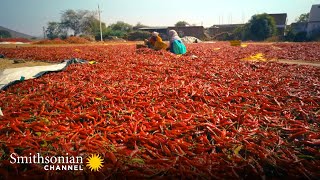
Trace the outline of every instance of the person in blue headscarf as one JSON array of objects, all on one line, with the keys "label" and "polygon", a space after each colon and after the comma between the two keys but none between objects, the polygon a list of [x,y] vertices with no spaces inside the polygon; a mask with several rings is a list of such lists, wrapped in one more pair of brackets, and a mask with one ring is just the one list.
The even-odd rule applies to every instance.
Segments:
[{"label": "person in blue headscarf", "polygon": [[186,47],[183,43],[181,39],[178,35],[178,33],[174,30],[170,30],[169,33],[169,45],[168,49],[171,50],[169,51],[175,54],[185,54],[187,52]]}]

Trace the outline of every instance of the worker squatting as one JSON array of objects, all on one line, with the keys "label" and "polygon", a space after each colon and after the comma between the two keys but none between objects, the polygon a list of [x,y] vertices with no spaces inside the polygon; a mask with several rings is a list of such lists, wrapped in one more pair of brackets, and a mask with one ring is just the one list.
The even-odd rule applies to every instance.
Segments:
[{"label": "worker squatting", "polygon": [[44,170],[56,170],[54,171],[61,170],[66,170],[68,171],[73,170],[77,171],[79,170],[83,170],[83,158],[80,156],[75,156],[77,157],[72,156],[68,156],[68,152],[65,156],[47,156],[43,157],[40,153],[36,153],[35,155],[29,154],[29,156],[20,156],[16,153],[12,153],[10,156],[10,163],[13,164],[44,164]]}]

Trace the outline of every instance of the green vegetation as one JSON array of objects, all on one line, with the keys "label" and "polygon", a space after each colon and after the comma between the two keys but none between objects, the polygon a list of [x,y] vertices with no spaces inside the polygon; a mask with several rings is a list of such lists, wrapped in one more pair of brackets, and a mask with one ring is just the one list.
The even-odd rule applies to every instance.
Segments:
[{"label": "green vegetation", "polygon": [[0,38],[11,38],[12,37],[10,33],[10,32],[4,30],[0,30]]},{"label": "green vegetation", "polygon": [[[78,36],[80,35],[89,39],[93,39],[100,40],[100,22],[98,18],[96,13],[91,11],[85,10],[77,10],[77,11],[69,9],[70,10],[63,11],[61,17],[61,22],[48,22],[47,28],[46,30],[46,34],[49,39],[53,39],[58,38],[65,39],[67,36],[67,32],[72,31],[74,36]],[[117,22],[107,27],[105,23],[102,22],[101,25],[103,39],[107,39],[120,38],[132,40],[141,40],[145,38],[151,34],[139,31],[139,28],[144,27],[148,27],[140,23],[133,27],[133,26],[129,24],[122,21]]]},{"label": "green vegetation", "polygon": [[259,41],[264,40],[275,35],[277,31],[275,21],[272,17],[267,14],[260,14],[258,15],[254,15],[249,22],[249,26],[248,30],[251,37],[250,39]]},{"label": "green vegetation", "polygon": [[262,41],[270,37],[275,36],[277,31],[274,19],[269,15],[265,13],[263,14],[253,15],[248,24],[247,24],[243,27],[244,33],[244,39],[247,39],[257,41]]},{"label": "green vegetation", "polygon": [[301,14],[296,20],[296,22],[299,22],[297,23],[302,22],[308,22],[309,17],[309,13],[303,13],[305,14]]},{"label": "green vegetation", "polygon": [[70,9],[65,11],[64,11],[61,16],[61,24],[62,28],[69,30],[73,30],[74,34],[74,36],[76,36],[82,33],[87,33],[88,29],[89,29],[93,28],[89,26],[93,25],[90,23],[97,18],[95,18],[95,13],[87,10],[81,10],[75,11]]},{"label": "green vegetation", "polygon": [[[232,33],[226,32],[222,32],[214,37],[216,40],[237,40],[270,41],[283,41],[281,40],[301,42],[320,39],[320,31],[312,34],[309,38],[306,32],[296,32],[290,25],[286,30],[286,37],[278,36],[275,21],[269,14],[263,13],[265,14],[257,14],[252,16],[249,22],[235,29]],[[89,40],[100,40],[100,23],[96,12],[85,10],[78,10],[76,11],[70,9],[62,12],[60,22],[48,22],[46,34],[49,39],[59,38],[63,39],[67,38],[69,32],[73,32],[73,36],[79,36],[84,37]],[[122,21],[119,21],[108,26],[102,22],[101,25],[102,35],[103,39],[118,39],[120,38],[128,40],[142,40],[151,36],[149,32],[140,31],[139,29],[147,26],[139,22],[134,26],[131,25]],[[303,13],[295,21],[299,23],[307,23],[309,15],[309,13]],[[174,25],[177,27],[183,27],[191,25],[185,21],[179,21]],[[11,36],[9,32],[0,31],[0,37],[5,38]]]},{"label": "green vegetation", "polygon": [[[67,37],[67,32],[72,31],[73,31],[74,36],[81,35],[91,36],[95,36],[96,34],[100,33],[100,25],[99,21],[96,17],[96,14],[93,12],[85,10],[81,10],[75,11],[70,9],[63,12],[62,13],[61,18],[61,22],[48,22],[48,26],[46,30],[46,34],[49,39],[59,38],[63,38],[62,39]],[[105,30],[106,28],[105,23],[102,23],[102,29]]]},{"label": "green vegetation", "polygon": [[174,25],[177,27],[183,27],[191,25],[187,22],[185,21],[179,21]]},{"label": "green vegetation", "polygon": [[66,36],[66,30],[65,32],[61,25],[61,24],[57,22],[48,22],[48,26],[46,30],[46,36],[50,39],[60,38],[64,37],[65,34]]},{"label": "green vegetation", "polygon": [[275,36],[277,32],[277,31],[274,19],[269,15],[265,13],[263,14],[259,14],[252,16],[249,22],[243,25],[238,27],[231,33],[222,33],[218,35],[218,39],[221,40],[236,40],[234,39],[242,40],[246,40],[263,41],[270,38]]},{"label": "green vegetation", "polygon": [[[303,31],[299,31],[295,30],[292,26],[288,26],[286,33],[285,40],[288,41],[298,42],[315,41],[319,41],[320,39],[320,29],[316,29],[308,34],[306,31],[306,29]],[[302,23],[302,25],[300,26],[304,26],[306,27],[306,23],[308,23],[309,15],[309,13],[303,13],[305,14],[301,14],[297,19],[296,17],[296,23]],[[305,24],[303,24],[304,22]]]},{"label": "green vegetation", "polygon": [[122,21],[119,21],[114,24],[112,24],[108,27],[106,31],[103,31],[103,35],[104,39],[107,39],[111,37],[116,37],[120,38],[127,39],[129,33],[133,31],[133,27],[129,24],[126,23]]},{"label": "green vegetation", "polygon": [[288,26],[286,33],[285,40],[287,41],[300,42],[309,41],[309,39],[307,37],[307,32],[305,31],[300,32],[296,32],[293,28],[294,27]]}]

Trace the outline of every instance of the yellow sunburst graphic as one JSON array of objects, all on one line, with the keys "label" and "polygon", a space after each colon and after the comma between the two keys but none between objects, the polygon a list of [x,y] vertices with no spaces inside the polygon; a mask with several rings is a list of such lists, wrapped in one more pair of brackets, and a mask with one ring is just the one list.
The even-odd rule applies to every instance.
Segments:
[{"label": "yellow sunburst graphic", "polygon": [[103,159],[98,155],[91,155],[88,159],[87,165],[86,166],[92,171],[97,171],[101,168],[103,167]]}]

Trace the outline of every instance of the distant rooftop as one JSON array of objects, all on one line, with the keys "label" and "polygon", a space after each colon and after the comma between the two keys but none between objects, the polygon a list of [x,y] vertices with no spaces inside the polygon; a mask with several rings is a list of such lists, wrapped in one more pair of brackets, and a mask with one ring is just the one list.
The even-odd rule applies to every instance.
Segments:
[{"label": "distant rooftop", "polygon": [[169,27],[165,27],[163,26],[161,27],[150,27],[138,28],[141,30],[148,30],[161,29],[166,29]]},{"label": "distant rooftop", "polygon": [[202,26],[171,26],[168,28],[177,28],[181,27],[179,28],[183,27],[181,28],[189,27],[193,28],[194,27],[204,27]]},{"label": "distant rooftop", "polygon": [[214,25],[211,27],[209,28],[221,28],[224,27],[222,28],[229,27],[235,27],[240,26],[245,24],[221,24],[219,25]]},{"label": "distant rooftop", "polygon": [[150,27],[138,28],[141,30],[158,30],[162,29],[160,30],[165,30],[169,28],[189,28],[200,27],[204,27],[202,26],[159,26],[157,27]]}]

